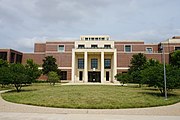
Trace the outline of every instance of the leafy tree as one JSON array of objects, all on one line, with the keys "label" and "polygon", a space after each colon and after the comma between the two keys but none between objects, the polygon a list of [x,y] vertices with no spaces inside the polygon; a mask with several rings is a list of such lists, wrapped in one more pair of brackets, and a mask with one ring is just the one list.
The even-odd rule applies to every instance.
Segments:
[{"label": "leafy tree", "polygon": [[29,77],[28,76],[29,80],[28,78],[27,83],[31,83],[37,79],[39,76],[40,78],[41,72],[38,68],[38,65],[34,63],[32,59],[28,59],[26,63],[25,67],[27,74]]},{"label": "leafy tree", "polygon": [[28,82],[30,82],[28,80],[30,79],[25,68],[22,64],[18,63],[19,64],[12,64],[10,65],[11,79],[12,79],[11,84],[15,84],[14,85],[18,93],[20,91],[22,86]]},{"label": "leafy tree", "polygon": [[0,67],[8,67],[8,62],[4,60],[0,59]]},{"label": "leafy tree", "polygon": [[171,55],[170,53],[170,64],[174,66],[176,66],[180,68],[180,50],[176,50],[178,51],[174,51]]},{"label": "leafy tree", "polygon": [[11,82],[11,73],[9,67],[0,67],[0,83],[2,86],[3,88],[5,85],[9,85]]},{"label": "leafy tree", "polygon": [[127,73],[120,73],[116,75],[115,78],[119,81],[123,83],[123,85],[126,83],[131,82],[132,78],[130,77],[132,76]]},{"label": "leafy tree", "polygon": [[[151,66],[141,71],[141,76],[143,83],[147,84],[151,87],[152,86],[156,87],[161,91],[159,92],[164,93],[164,73],[163,64],[158,64],[160,65],[152,66]],[[174,88],[179,88],[180,86],[180,69],[172,67],[173,66],[167,65],[166,68],[166,72],[167,80],[166,78],[167,84],[167,90],[176,89]]]},{"label": "leafy tree", "polygon": [[56,63],[56,59],[54,58],[52,57],[54,56],[47,56],[47,58],[46,56],[44,60],[43,58],[43,63],[42,67],[43,67],[42,71],[44,75],[49,75],[47,74],[51,71],[58,72],[58,67]]},{"label": "leafy tree", "polygon": [[132,56],[130,69],[129,69],[128,73],[131,74],[132,78],[133,78],[133,82],[135,83],[139,83],[140,87],[141,85],[141,80],[140,71],[144,69],[144,65],[145,66],[147,61],[145,56],[143,55],[145,54],[139,53],[137,54],[135,54]]},{"label": "leafy tree", "polygon": [[58,72],[50,71],[48,74],[48,81],[51,83],[49,84],[53,84],[53,87],[57,81],[58,83],[58,80],[60,80],[60,78],[58,74],[56,73]]},{"label": "leafy tree", "polygon": [[144,55],[145,54],[139,53],[138,54],[134,54],[132,57],[131,62],[130,71],[137,71],[138,69],[138,71],[143,69],[145,64],[146,64],[147,59],[146,58]]},{"label": "leafy tree", "polygon": [[145,67],[154,66],[159,65],[161,63],[157,60],[153,59],[149,59],[149,61],[148,59],[145,65]]},{"label": "leafy tree", "polygon": [[6,85],[10,84],[10,75],[11,75],[8,66],[9,68],[9,65],[7,61],[0,59],[0,83],[2,86],[3,88],[5,84]]}]

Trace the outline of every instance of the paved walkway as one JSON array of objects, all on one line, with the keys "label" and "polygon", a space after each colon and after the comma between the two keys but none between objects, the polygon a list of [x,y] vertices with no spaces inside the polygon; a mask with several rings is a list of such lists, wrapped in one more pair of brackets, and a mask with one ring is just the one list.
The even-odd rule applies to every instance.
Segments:
[{"label": "paved walkway", "polygon": [[32,113],[1,113],[0,111],[0,120],[180,120],[180,117],[178,116],[161,116],[143,115],[119,115],[101,114],[50,114]]},{"label": "paved walkway", "polygon": [[[145,108],[124,109],[73,109],[59,108],[41,107],[36,106],[19,104],[8,102],[2,99],[1,94],[0,97],[0,112],[9,112],[14,113],[12,112],[21,113],[41,113],[46,114],[44,113],[53,114],[103,114],[120,115],[152,115],[165,116],[163,115],[170,116],[180,116],[180,103],[179,103],[172,105],[159,107]],[[0,91],[0,95],[2,92],[6,92],[4,91]]]}]

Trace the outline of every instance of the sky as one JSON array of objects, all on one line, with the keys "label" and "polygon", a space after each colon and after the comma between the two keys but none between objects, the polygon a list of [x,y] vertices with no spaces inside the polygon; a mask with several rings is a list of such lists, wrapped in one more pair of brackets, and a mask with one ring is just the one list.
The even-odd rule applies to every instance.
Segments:
[{"label": "sky", "polygon": [[180,36],[180,0],[0,0],[0,48],[10,48],[18,50],[24,52],[33,52],[35,42],[44,42],[48,40],[78,40],[80,37],[80,35],[109,35],[112,40],[143,40],[147,43],[157,43],[165,40],[174,36]]}]

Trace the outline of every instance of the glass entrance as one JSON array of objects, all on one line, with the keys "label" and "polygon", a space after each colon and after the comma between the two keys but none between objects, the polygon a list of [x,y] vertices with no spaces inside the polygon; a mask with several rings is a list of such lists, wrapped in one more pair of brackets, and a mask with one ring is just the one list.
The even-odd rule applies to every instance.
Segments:
[{"label": "glass entrance", "polygon": [[101,73],[99,72],[88,72],[88,82],[101,82]]}]

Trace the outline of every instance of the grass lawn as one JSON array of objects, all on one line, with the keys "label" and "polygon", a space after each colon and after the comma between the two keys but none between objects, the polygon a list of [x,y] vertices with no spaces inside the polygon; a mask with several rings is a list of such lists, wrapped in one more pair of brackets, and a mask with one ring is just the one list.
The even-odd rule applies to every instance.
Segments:
[{"label": "grass lawn", "polygon": [[0,91],[4,90],[13,89],[13,86],[8,85],[10,86],[6,86],[4,87],[0,86]]},{"label": "grass lawn", "polygon": [[143,107],[158,106],[167,105],[175,103],[180,102],[180,89],[176,90],[175,90],[168,96],[168,100],[164,100],[164,97],[160,95],[159,91],[155,89],[146,87],[140,88],[133,86],[129,86],[124,87],[120,86],[100,85],[87,85],[61,86],[60,84],[56,85],[53,87],[46,83],[37,83],[27,87],[22,88],[23,91],[18,93],[14,91],[9,92],[5,93],[2,94],[3,99],[4,99],[11,102],[27,104],[42,106],[58,107],[63,108],[81,108],[108,109],[131,108],[138,108]]}]

